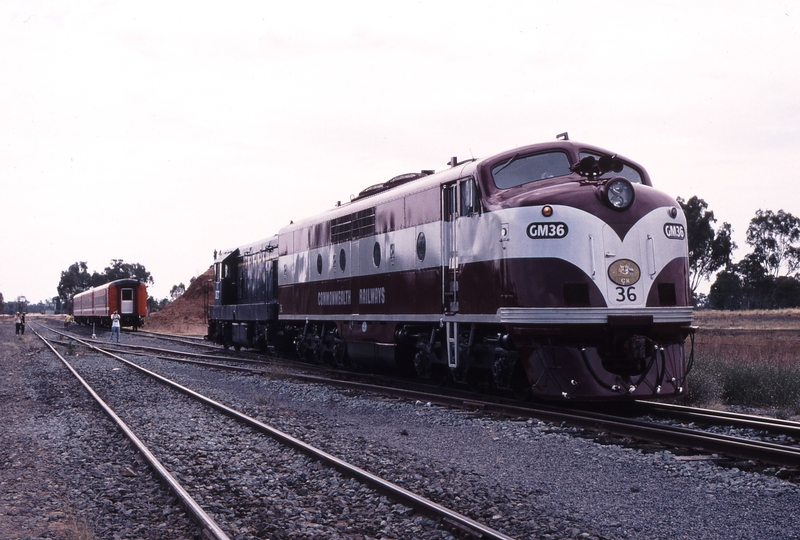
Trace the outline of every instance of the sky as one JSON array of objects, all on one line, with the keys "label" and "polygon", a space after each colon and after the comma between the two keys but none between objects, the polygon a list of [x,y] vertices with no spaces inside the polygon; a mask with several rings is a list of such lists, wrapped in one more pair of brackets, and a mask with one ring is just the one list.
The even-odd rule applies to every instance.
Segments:
[{"label": "sky", "polygon": [[720,2],[537,1],[315,2],[25,1],[5,0],[0,5],[0,287],[7,302],[23,294],[31,303],[56,296],[61,273],[80,260],[99,273],[115,259],[144,265],[156,281],[148,290],[157,300],[168,296],[173,285],[188,282],[212,265],[214,249],[227,249],[273,235],[290,222],[322,212],[367,187],[406,172],[446,168],[450,157],[483,157],[523,145],[549,141],[567,130],[571,139],[599,146],[637,161],[647,169],[656,187],[675,197],[704,199],[719,221],[732,224],[738,259],[751,251],[744,240],[748,223],[758,209],[784,210],[800,217],[800,188],[791,164],[800,157],[800,1]]}]

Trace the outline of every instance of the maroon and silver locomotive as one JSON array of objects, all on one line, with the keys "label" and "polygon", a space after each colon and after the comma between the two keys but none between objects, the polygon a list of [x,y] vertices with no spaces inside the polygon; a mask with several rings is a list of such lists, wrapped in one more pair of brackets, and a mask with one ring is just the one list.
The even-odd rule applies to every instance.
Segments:
[{"label": "maroon and silver locomotive", "polygon": [[443,378],[476,386],[489,386],[548,399],[607,400],[679,395],[685,391],[689,359],[683,344],[692,331],[685,216],[674,199],[654,189],[645,168],[621,156],[564,138],[558,141],[522,147],[483,159],[451,160],[448,170],[406,174],[367,188],[349,202],[320,215],[285,226],[276,236],[219,254],[215,262],[215,300],[209,311],[208,339],[233,347],[290,347],[309,360],[358,365],[362,370],[388,363],[426,378]]}]

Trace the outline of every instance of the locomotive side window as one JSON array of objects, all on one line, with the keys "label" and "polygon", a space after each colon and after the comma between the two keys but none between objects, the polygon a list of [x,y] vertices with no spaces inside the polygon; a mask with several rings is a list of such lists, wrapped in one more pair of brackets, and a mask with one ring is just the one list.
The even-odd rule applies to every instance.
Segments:
[{"label": "locomotive side window", "polygon": [[417,238],[416,247],[416,254],[420,262],[424,261],[426,253],[426,241],[424,233],[420,232]]},{"label": "locomotive side window", "polygon": [[373,262],[376,268],[380,267],[381,257],[381,253],[380,244],[377,242],[374,243],[373,254]]},{"label": "locomotive side window", "polygon": [[477,190],[474,179],[470,178],[461,181],[461,216],[467,216],[475,214],[479,212],[479,203]]},{"label": "locomotive side window", "polygon": [[[621,176],[633,183],[642,183],[642,177],[641,173],[629,165],[623,162],[623,169],[620,173],[610,171],[600,176],[600,178],[609,178],[619,176]],[[582,159],[586,157],[593,157],[598,160],[602,155],[592,152],[580,151],[580,158]]]},{"label": "locomotive side window", "polygon": [[553,151],[544,153],[521,156],[517,154],[493,167],[492,172],[495,184],[499,189],[506,189],[522,185],[527,183],[570,174],[570,162],[567,154],[560,151]]}]

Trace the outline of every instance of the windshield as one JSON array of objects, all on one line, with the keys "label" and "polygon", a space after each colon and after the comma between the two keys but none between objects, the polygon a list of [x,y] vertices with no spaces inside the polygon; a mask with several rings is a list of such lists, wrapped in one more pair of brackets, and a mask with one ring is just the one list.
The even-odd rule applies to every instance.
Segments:
[{"label": "windshield", "polygon": [[[608,178],[621,176],[633,183],[643,183],[641,173],[636,169],[623,162],[623,170],[620,172],[609,171],[598,178]],[[580,151],[580,159],[591,156],[598,160],[602,155],[594,152]]]},{"label": "windshield", "polygon": [[568,155],[561,151],[552,151],[543,153],[521,156],[517,154],[493,167],[492,174],[496,186],[501,189],[506,189],[531,182],[570,174],[570,163]]}]

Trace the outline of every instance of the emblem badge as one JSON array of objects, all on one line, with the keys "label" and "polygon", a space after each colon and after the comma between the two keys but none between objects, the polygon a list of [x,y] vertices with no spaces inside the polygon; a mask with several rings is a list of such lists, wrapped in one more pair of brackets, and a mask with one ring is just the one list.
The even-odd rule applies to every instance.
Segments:
[{"label": "emblem badge", "polygon": [[634,262],[628,259],[622,259],[615,261],[609,266],[608,273],[609,278],[616,284],[622,286],[630,286],[636,284],[640,278],[641,274],[639,266]]}]

